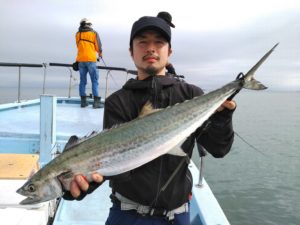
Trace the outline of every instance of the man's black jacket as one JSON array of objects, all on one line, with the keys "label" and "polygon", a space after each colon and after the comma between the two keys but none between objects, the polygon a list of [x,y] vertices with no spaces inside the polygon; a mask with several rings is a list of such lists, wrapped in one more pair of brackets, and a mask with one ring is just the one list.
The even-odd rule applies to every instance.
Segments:
[{"label": "man's black jacket", "polygon": [[[164,155],[142,166],[129,172],[111,178],[110,184],[114,192],[118,192],[128,198],[141,204],[170,210],[178,207],[187,201],[192,187],[192,178],[187,166],[187,164],[182,165],[182,158],[177,156],[168,155]],[[156,76],[142,81],[131,79],[124,85],[122,89],[116,92],[107,98],[105,102],[104,125],[104,129],[110,128],[115,125],[130,121],[136,118],[147,101],[151,102],[155,108],[164,108],[184,101],[203,94],[201,89],[193,85],[187,83],[172,76]],[[198,128],[181,146],[190,158],[196,142],[199,150],[203,147],[215,157],[222,157],[228,153],[233,142],[234,133],[232,127],[232,112],[226,109],[221,112],[216,113],[209,118],[209,126],[205,129],[202,127]],[[81,200],[88,194],[94,191],[100,184],[92,182],[88,191],[82,193],[76,200]],[[67,190],[62,198],[68,200],[75,200]],[[166,190],[162,191],[162,188],[169,180],[170,182],[167,186]],[[179,169],[174,178],[170,179],[175,170]]]},{"label": "man's black jacket", "polygon": [[[176,175],[167,186],[166,190],[160,191],[169,179],[173,172],[177,168],[183,158],[176,156],[166,154],[136,169],[111,179],[110,184],[113,190],[130,199],[141,204],[163,209],[172,210],[187,202],[192,188],[192,177],[186,163],[182,165]],[[203,94],[203,91],[197,87],[180,80],[173,76],[154,76],[142,81],[131,79],[124,85],[122,89],[116,92],[107,98],[105,102],[104,123],[104,129],[110,128],[115,125],[130,121],[136,118],[147,101],[151,102],[155,108],[165,108]],[[215,157],[222,157],[228,153],[233,142],[234,133],[232,126],[232,112],[226,109],[213,115],[209,118],[210,124],[207,129],[198,128],[182,145],[183,150],[191,157],[195,142],[206,150]]]}]

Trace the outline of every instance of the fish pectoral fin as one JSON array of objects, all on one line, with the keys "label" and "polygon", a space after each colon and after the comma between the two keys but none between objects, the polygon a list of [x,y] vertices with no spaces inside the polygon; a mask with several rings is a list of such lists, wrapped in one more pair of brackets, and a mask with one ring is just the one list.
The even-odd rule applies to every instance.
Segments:
[{"label": "fish pectoral fin", "polygon": [[161,110],[162,109],[154,109],[152,103],[149,101],[147,101],[145,105],[142,107],[141,112],[140,112],[138,117],[141,118],[145,117],[146,116],[150,115],[157,112]]},{"label": "fish pectoral fin", "polygon": [[186,153],[182,150],[181,145],[177,145],[177,146],[170,150],[167,154],[178,156],[186,156]]},{"label": "fish pectoral fin", "polygon": [[63,151],[66,151],[70,149],[70,148],[78,143],[80,139],[75,135],[74,135],[70,137],[66,145],[65,146]]},{"label": "fish pectoral fin", "polygon": [[57,176],[57,178],[60,182],[64,189],[69,191],[70,187],[70,184],[71,182],[74,178],[74,174],[71,170],[69,171],[64,172]]}]

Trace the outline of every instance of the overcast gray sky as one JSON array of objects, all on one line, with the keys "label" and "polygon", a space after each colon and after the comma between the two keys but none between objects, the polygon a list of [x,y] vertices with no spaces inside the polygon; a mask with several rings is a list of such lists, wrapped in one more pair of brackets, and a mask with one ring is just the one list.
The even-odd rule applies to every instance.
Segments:
[{"label": "overcast gray sky", "polygon": [[[76,56],[76,49],[74,37],[82,18],[87,17],[93,22],[93,28],[99,33],[104,49],[103,56],[107,65],[135,69],[128,51],[130,29],[133,23],[140,17],[146,15],[156,16],[159,11],[166,11],[171,12],[176,29],[172,29],[172,42],[173,54],[170,61],[175,65],[177,72],[186,76],[186,80],[206,89],[216,88],[234,79],[239,72],[247,72],[274,44],[281,42],[275,51],[257,72],[257,78],[272,90],[300,90],[300,40],[300,1],[294,0],[249,0],[244,1],[238,0],[189,0],[185,1],[163,0],[144,1],[140,0],[127,1],[123,0],[32,0],[0,0],[0,62],[33,63],[47,63],[51,62],[72,63]],[[68,81],[67,71],[60,68],[49,67],[47,74],[47,82],[57,85]],[[16,82],[17,69],[0,67],[1,87]],[[30,74],[22,78],[23,82],[34,84],[37,77]],[[35,73],[28,69],[22,73]],[[101,72],[102,80],[105,72]]]}]

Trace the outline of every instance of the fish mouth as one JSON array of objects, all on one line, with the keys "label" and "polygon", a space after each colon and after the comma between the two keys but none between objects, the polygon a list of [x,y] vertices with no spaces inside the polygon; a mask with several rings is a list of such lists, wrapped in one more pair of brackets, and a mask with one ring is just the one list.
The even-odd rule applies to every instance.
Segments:
[{"label": "fish mouth", "polygon": [[43,202],[43,200],[39,197],[35,195],[33,196],[27,196],[29,195],[25,193],[23,189],[22,191],[22,188],[21,188],[16,191],[16,192],[21,195],[28,197],[26,198],[19,203],[21,205],[28,205],[35,204]]},{"label": "fish mouth", "polygon": [[41,198],[33,196],[34,197],[28,197],[23,200],[18,204],[21,205],[31,205],[41,203],[46,201],[48,200],[42,200]]},{"label": "fish mouth", "polygon": [[29,197],[28,196],[25,191],[21,188],[20,188],[15,192],[17,193],[23,196]]}]

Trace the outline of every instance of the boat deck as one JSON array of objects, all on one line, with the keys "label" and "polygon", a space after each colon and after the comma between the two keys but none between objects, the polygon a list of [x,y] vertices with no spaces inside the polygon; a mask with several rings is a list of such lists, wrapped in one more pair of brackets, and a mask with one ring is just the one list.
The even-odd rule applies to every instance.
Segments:
[{"label": "boat deck", "polygon": [[[0,105],[0,152],[3,158],[7,154],[26,154],[30,155],[40,153],[40,105],[39,100],[28,101],[30,102]],[[24,198],[15,192],[26,181],[26,177],[30,168],[35,168],[37,162],[31,161],[30,166],[26,165],[27,170],[26,175],[21,179],[17,178],[20,170],[16,169],[15,173],[9,177],[7,172],[9,168],[1,169],[0,173],[8,175],[4,178],[0,180],[0,215],[1,221],[7,221],[6,224],[15,225],[19,224],[26,225],[32,224],[47,225],[49,213],[54,207],[52,201],[36,205],[22,206],[18,204]],[[84,136],[94,131],[100,131],[102,128],[103,108],[97,109],[93,109],[91,105],[86,108],[80,108],[80,103],[79,99],[57,98],[56,119],[56,146],[57,150],[62,150],[70,135]],[[111,192],[107,181],[92,194],[80,201],[67,201],[61,200],[52,225],[104,225],[111,205],[109,197]],[[193,187],[193,198],[191,202],[191,225],[212,224],[218,224],[229,225],[227,219],[210,189],[204,179],[202,188]],[[198,169],[192,162],[190,168],[196,183],[198,176]],[[15,159],[14,163],[21,165],[27,160],[16,159],[21,156],[13,156],[10,160]],[[9,167],[8,165],[4,163],[4,167]],[[0,158],[1,162],[6,159]]]},{"label": "boat deck", "polygon": [[[103,108],[97,109],[92,109],[91,105],[86,108],[79,108],[78,101],[60,100],[57,109],[57,123],[57,136],[70,136],[75,134],[79,136],[83,136],[94,130],[98,131],[103,129],[102,128]],[[29,104],[24,104],[17,107],[6,108],[4,104],[0,109],[1,113],[0,124],[0,134],[10,133],[19,134],[39,134],[40,124],[39,125],[40,113],[40,108],[39,101],[34,101]]]},{"label": "boat deck", "polygon": [[111,192],[108,181],[106,182],[93,192],[93,194],[87,195],[83,200],[79,201],[73,200],[75,201],[67,201],[61,200],[55,218],[53,225],[65,225],[69,224],[76,225],[104,225],[108,216],[109,210],[111,204],[109,196]]},{"label": "boat deck", "polygon": [[[6,104],[0,105],[0,111],[1,115],[0,120],[0,153],[38,153],[40,148],[40,107],[39,100],[33,100],[31,101],[25,102],[18,104]],[[102,129],[103,108],[97,109],[93,109],[91,104],[86,108],[80,108],[79,104],[80,102],[78,98],[69,99],[65,98],[58,98],[57,102],[58,102],[56,110],[56,132],[57,146],[58,150],[62,150],[66,142],[70,136],[75,135],[79,136],[79,137],[87,135],[93,131],[101,131]]]},{"label": "boat deck", "polygon": [[[53,203],[48,202],[35,205],[23,206],[18,203],[26,197],[16,194],[16,190],[24,184],[31,173],[38,170],[38,154],[40,150],[40,100],[32,100],[27,102],[6,104],[0,105],[0,190],[0,215],[1,221],[6,221],[6,224],[16,225],[35,224],[46,225],[48,220],[48,212],[53,208]],[[80,108],[80,100],[77,98],[58,98],[56,110],[56,132],[57,146],[58,150],[62,150],[66,142],[71,135],[84,136],[94,131],[102,131],[103,107],[99,109],[93,109],[91,104],[86,108]],[[60,224],[86,224],[86,219],[90,212],[99,210],[102,212],[108,211],[109,195],[105,196],[107,203],[106,205],[98,204],[98,200],[104,203],[103,194],[98,198],[96,194],[91,198],[88,197],[81,202],[69,202],[61,201],[57,215],[60,215],[55,223]],[[76,223],[73,219],[85,216],[84,220],[76,219]],[[109,192],[109,186],[105,187]],[[85,211],[88,207],[89,209],[85,214]],[[90,209],[90,204],[94,205]],[[107,216],[106,212],[103,217]],[[99,219],[96,223],[99,224]],[[77,212],[82,211],[82,213]]]}]

